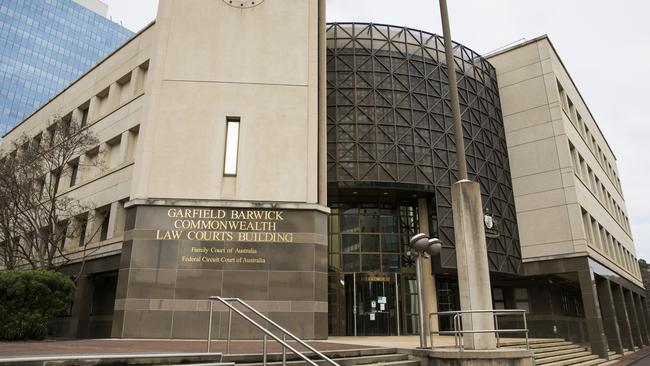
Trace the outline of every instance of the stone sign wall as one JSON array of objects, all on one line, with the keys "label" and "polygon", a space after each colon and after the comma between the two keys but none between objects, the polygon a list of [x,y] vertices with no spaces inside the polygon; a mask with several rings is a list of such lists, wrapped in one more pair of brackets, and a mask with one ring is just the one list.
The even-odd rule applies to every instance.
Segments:
[{"label": "stone sign wall", "polygon": [[[116,337],[151,338],[205,338],[207,334],[209,306],[207,298],[214,295],[242,298],[299,336],[310,339],[327,338],[327,214],[310,210],[292,210],[185,207],[139,206],[128,209],[125,239],[121,260],[112,335]],[[225,336],[228,314],[223,307],[216,304],[213,319],[213,337]],[[244,338],[258,338],[259,334],[235,315],[233,319],[233,336]]]}]

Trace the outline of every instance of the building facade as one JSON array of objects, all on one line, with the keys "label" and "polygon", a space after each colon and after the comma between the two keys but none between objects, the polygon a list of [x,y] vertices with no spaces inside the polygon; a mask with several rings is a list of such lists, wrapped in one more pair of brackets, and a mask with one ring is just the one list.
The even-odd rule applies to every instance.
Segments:
[{"label": "building facade", "polygon": [[513,186],[522,251],[524,280],[529,280],[531,314],[529,318],[533,335],[547,337],[559,335],[576,341],[589,341],[594,352],[602,356],[609,350],[619,353],[648,343],[647,312],[641,274],[638,264],[614,154],[549,39],[543,36],[495,53],[487,58],[497,71],[512,173]]},{"label": "building facade", "polygon": [[[444,50],[440,36],[403,27],[357,23],[323,23],[323,0],[243,1],[161,0],[156,20],[10,132],[0,145],[3,154],[12,154],[10,142],[24,135],[35,138],[47,128],[48,117],[60,110],[71,119],[87,119],[87,127],[99,137],[100,145],[79,156],[78,167],[100,159],[107,163],[99,169],[83,169],[74,181],[63,176],[59,194],[92,203],[99,215],[66,218],[68,225],[84,226],[91,243],[70,316],[56,320],[55,332],[74,337],[171,338],[206,338],[210,295],[241,297],[301,338],[322,339],[330,335],[402,335],[419,333],[420,315],[459,308],[456,262],[450,187],[458,178]],[[455,57],[470,178],[480,183],[494,308],[528,309],[532,336],[561,337],[590,344],[594,353],[631,349],[648,343],[645,297],[613,154],[549,41],[545,37],[484,57],[457,43]],[[424,264],[425,294],[418,294],[408,238],[420,231],[442,239],[443,252]],[[224,334],[228,313],[218,306],[213,322],[213,335]],[[233,337],[253,337],[253,330],[234,317]],[[64,247],[69,256],[83,257],[78,238],[70,238]],[[449,330],[450,319],[440,317],[432,326]],[[61,269],[72,274],[81,270],[76,262]],[[425,296],[425,310],[417,307],[419,295]]]},{"label": "building facade", "polygon": [[5,134],[20,122],[130,37],[132,32],[106,18],[107,5],[97,0],[86,0],[78,2],[71,0],[41,1],[36,0],[7,0],[0,3],[0,136]]},{"label": "building facade", "polygon": [[[328,114],[328,202],[331,209],[329,237],[329,276],[330,335],[382,335],[417,334],[419,311],[413,301],[416,297],[414,261],[407,253],[409,238],[420,231],[440,238],[444,245],[442,253],[433,260],[429,285],[440,290],[439,295],[428,298],[429,312],[434,311],[437,296],[450,309],[456,306],[458,295],[449,295],[448,289],[457,288],[455,276],[456,260],[451,203],[451,184],[457,181],[455,147],[443,41],[440,36],[412,29],[385,25],[354,23],[333,23],[327,28]],[[458,44],[457,70],[466,136],[466,150],[470,177],[481,183],[484,212],[496,224],[486,241],[490,268],[495,279],[519,273],[521,265],[514,201],[495,69],[483,58],[463,45]],[[387,298],[385,306],[378,304],[377,297]]]}]

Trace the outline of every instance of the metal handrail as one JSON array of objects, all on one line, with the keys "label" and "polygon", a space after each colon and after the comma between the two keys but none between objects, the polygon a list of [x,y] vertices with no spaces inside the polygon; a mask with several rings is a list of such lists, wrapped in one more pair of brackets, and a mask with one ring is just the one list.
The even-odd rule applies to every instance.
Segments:
[{"label": "metal handrail", "polygon": [[[526,349],[530,351],[529,336],[529,331],[527,327],[526,310],[522,309],[492,309],[490,310],[466,310],[452,311],[434,312],[429,314],[429,329],[432,329],[432,321],[434,316],[453,316],[452,320],[453,330],[447,331],[430,331],[429,335],[431,339],[431,349],[434,349],[433,338],[433,334],[444,335],[454,335],[455,347],[460,349],[462,353],[464,350],[464,345],[463,334],[494,333],[496,338],[497,348],[499,347],[500,337],[500,333],[525,333]],[[462,330],[462,316],[465,314],[480,314],[483,313],[491,313],[494,319],[495,329],[466,330]],[[524,328],[503,329],[499,329],[498,322],[498,316],[503,315],[512,315],[521,314],[523,318],[523,324]]]},{"label": "metal handrail", "polygon": [[[210,296],[208,299],[210,303],[210,315],[207,344],[207,351],[210,352],[211,342],[213,305],[213,301],[219,301],[229,308],[227,347],[226,353],[230,355],[232,316],[233,311],[242,317],[258,329],[264,333],[263,342],[263,365],[266,366],[267,352],[267,337],[271,337],[281,345],[283,346],[282,353],[282,364],[286,366],[286,350],[288,349],[312,366],[318,366],[317,364],[302,353],[287,343],[286,338],[288,337],[309,350],[333,366],[340,366],[340,365],[288,331],[260,312],[239,298],[226,298],[218,296]],[[245,314],[229,302],[236,302],[243,306],[267,322],[267,328],[269,324],[282,332],[282,340],[277,336]]]}]

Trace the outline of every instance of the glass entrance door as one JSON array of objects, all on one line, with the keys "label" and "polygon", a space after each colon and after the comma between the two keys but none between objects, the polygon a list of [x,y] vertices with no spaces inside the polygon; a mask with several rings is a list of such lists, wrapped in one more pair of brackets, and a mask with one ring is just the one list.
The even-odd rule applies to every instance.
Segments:
[{"label": "glass entrance door", "polygon": [[397,313],[395,307],[395,303],[396,297],[394,276],[368,273],[370,274],[359,274],[357,281],[357,306],[358,310],[357,317],[357,335],[376,336],[397,335]]},{"label": "glass entrance door", "polygon": [[346,307],[348,313],[346,318],[352,320],[348,326],[348,334],[362,336],[378,336],[397,335],[398,323],[396,297],[395,274],[364,273],[346,274],[345,284],[349,302],[353,302]]}]

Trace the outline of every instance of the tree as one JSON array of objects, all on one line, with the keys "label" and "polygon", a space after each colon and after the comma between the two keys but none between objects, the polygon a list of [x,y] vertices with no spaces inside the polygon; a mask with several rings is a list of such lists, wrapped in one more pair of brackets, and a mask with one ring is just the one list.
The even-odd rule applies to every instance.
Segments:
[{"label": "tree", "polygon": [[[10,269],[19,266],[26,266],[36,269],[55,269],[71,260],[63,249],[67,238],[83,238],[79,244],[84,254],[93,235],[84,237],[85,225],[72,225],[72,221],[81,214],[94,211],[91,203],[81,201],[61,192],[61,179],[67,177],[73,185],[80,171],[81,156],[98,146],[98,140],[91,131],[70,118],[55,116],[50,121],[48,128],[41,134],[35,137],[24,135],[13,141],[11,153],[0,160],[0,244],[0,253],[4,266]],[[99,158],[90,165],[101,164]]]}]

